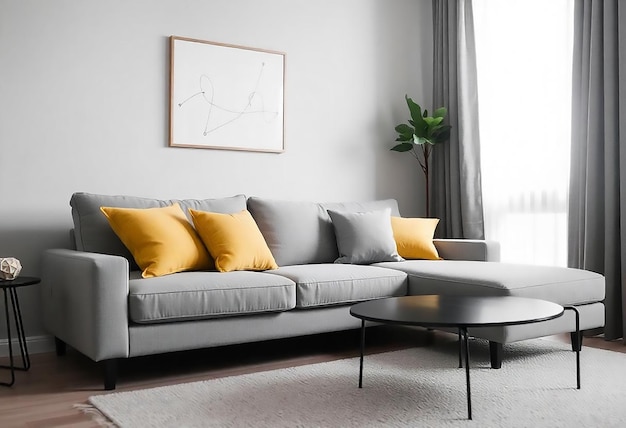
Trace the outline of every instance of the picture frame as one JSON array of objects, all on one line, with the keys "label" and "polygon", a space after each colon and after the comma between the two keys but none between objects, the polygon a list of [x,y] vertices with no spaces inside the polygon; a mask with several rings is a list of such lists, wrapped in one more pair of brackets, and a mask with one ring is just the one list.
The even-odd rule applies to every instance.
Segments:
[{"label": "picture frame", "polygon": [[285,151],[284,136],[284,90],[285,54],[281,52],[174,36],[170,36],[170,125],[169,146],[195,148],[281,153]]}]

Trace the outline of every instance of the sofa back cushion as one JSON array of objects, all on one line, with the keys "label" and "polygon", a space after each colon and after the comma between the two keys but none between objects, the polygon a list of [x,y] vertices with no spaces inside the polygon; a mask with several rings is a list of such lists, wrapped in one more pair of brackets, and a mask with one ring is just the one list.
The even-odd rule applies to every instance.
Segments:
[{"label": "sofa back cushion", "polygon": [[100,210],[100,206],[127,208],[153,208],[169,206],[177,202],[189,219],[188,207],[197,210],[224,213],[234,213],[246,209],[246,199],[244,195],[215,199],[162,200],[130,196],[110,195],[103,195],[80,192],[72,195],[70,202],[74,226],[75,245],[77,250],[122,256],[127,258],[133,267],[136,267],[132,255],[115,233],[104,215]]},{"label": "sofa back cushion", "polygon": [[330,217],[327,212],[328,209],[345,212],[361,212],[379,210],[390,208],[392,215],[399,216],[397,201],[392,199],[364,202],[324,203],[297,201],[276,200],[257,197],[249,197],[247,204],[250,211],[263,235],[278,265],[283,266],[318,263],[332,263],[339,257],[334,229]]}]

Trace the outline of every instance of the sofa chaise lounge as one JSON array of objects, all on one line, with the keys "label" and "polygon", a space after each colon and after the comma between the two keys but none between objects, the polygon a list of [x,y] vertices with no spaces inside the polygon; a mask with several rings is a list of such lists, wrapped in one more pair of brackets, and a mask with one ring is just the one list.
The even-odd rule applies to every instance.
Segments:
[{"label": "sofa chaise lounge", "polygon": [[[126,196],[115,196],[75,193],[70,201],[74,226],[73,233],[75,249],[49,249],[43,253],[42,282],[44,325],[55,338],[58,355],[64,354],[66,344],[104,366],[104,389],[115,389],[117,360],[139,356],[359,328],[361,321],[349,315],[350,304],[370,299],[419,294],[507,295],[542,298],[564,305],[575,305],[580,313],[581,330],[593,329],[604,326],[604,277],[593,272],[566,268],[531,266],[500,263],[498,243],[478,240],[433,240],[441,260],[383,261],[366,265],[334,263],[339,256],[337,237],[328,210],[352,213],[362,213],[388,210],[394,216],[400,215],[396,201],[392,199],[366,202],[328,203],[277,200],[239,195],[216,199],[161,200]],[[188,271],[144,279],[130,252],[112,229],[99,207],[154,208],[169,206],[177,202],[186,214],[189,208],[205,212],[234,213],[246,210],[252,215],[279,268],[268,270],[219,272],[215,270]],[[574,331],[574,318],[568,312],[558,319],[530,325],[473,329],[470,334],[490,341],[492,367],[500,368],[503,343]],[[572,347],[581,346],[582,337],[573,337]]]}]

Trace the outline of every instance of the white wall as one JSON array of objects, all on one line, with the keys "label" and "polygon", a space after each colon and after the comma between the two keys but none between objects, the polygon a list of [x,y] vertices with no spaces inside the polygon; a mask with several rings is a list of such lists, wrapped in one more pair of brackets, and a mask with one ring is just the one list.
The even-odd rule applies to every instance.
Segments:
[{"label": "white wall", "polygon": [[[15,256],[24,263],[23,275],[38,275],[41,252],[44,248],[69,246],[68,231],[71,226],[69,199],[74,191],[167,198],[204,198],[243,194],[288,199],[338,201],[395,197],[404,215],[422,215],[422,176],[411,156],[388,151],[395,137],[394,126],[406,119],[405,92],[429,106],[432,80],[432,24],[430,0],[122,0],[0,0],[0,257]],[[169,41],[170,34],[219,42],[286,52],[285,121],[286,153],[271,154],[168,147]],[[36,286],[20,290],[27,335],[34,338],[45,335],[40,322],[40,297]],[[5,325],[0,323],[0,338],[6,338]]]}]

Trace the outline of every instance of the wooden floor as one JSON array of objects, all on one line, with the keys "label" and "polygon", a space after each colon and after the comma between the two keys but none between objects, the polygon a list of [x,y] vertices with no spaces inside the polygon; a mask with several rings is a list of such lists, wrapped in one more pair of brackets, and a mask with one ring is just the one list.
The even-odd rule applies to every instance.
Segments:
[{"label": "wooden floor", "polygon": [[[126,360],[121,362],[117,392],[230,376],[358,356],[359,331],[344,332],[195,351],[184,352]],[[100,366],[78,353],[68,348],[67,356],[59,357],[52,353],[31,355],[31,369],[27,372],[17,372],[15,385],[9,388],[0,386],[0,427],[94,427],[98,425],[72,405],[85,402],[89,396],[105,393],[102,389]],[[440,332],[434,332],[423,329],[406,329],[381,326],[368,329],[368,354],[418,346],[427,346],[435,341],[455,341],[456,336]],[[626,353],[626,346],[621,342],[608,342],[600,338],[585,338],[584,345]],[[569,342],[569,335],[550,337],[554,340]],[[8,371],[0,370],[0,381],[7,380]],[[0,364],[5,364],[7,359],[0,359]]]}]

